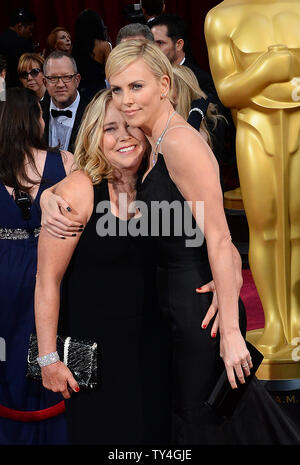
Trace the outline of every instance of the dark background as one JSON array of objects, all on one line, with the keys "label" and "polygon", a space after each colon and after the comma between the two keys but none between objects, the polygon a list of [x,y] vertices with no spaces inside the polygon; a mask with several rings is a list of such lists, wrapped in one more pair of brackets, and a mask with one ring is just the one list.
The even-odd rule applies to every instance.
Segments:
[{"label": "dark background", "polygon": [[[88,8],[95,10],[100,14],[108,28],[108,32],[111,38],[113,46],[115,45],[115,40],[118,30],[123,26],[129,22],[122,12],[125,6],[130,4],[139,3],[139,0],[8,0],[1,0],[0,5],[0,33],[8,27],[8,20],[9,14],[13,9],[21,7],[29,8],[37,17],[37,21],[34,36],[34,42],[40,44],[36,51],[41,52],[46,46],[47,36],[54,27],[58,26],[62,26],[69,30],[74,41],[74,27],[75,21],[78,15],[83,9]],[[205,70],[209,69],[205,39],[204,38],[204,23],[205,17],[208,11],[219,3],[221,0],[166,0],[166,13],[174,13],[183,17],[187,23],[189,28],[191,45],[193,53],[199,65]]]}]

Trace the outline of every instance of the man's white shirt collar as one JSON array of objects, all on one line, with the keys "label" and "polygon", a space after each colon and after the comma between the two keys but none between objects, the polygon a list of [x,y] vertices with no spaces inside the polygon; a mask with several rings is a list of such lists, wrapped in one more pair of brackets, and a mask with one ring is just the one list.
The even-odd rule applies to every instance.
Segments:
[{"label": "man's white shirt collar", "polygon": [[65,111],[66,110],[71,110],[72,112],[72,117],[68,118],[64,116],[59,116],[59,121],[64,120],[65,125],[72,127],[75,119],[75,117],[80,100],[80,95],[78,91],[77,90],[77,94],[76,98],[73,103],[69,106],[65,108],[61,109],[56,106],[51,97],[50,106],[50,115],[52,120],[53,118],[51,114],[51,110],[54,109],[59,111],[61,110]]},{"label": "man's white shirt collar", "polygon": [[[78,107],[80,100],[80,95],[77,90],[77,96],[73,103],[69,106],[65,108],[61,109],[57,107],[54,103],[51,97],[49,112],[50,110],[49,133],[49,145],[53,147],[57,146],[60,140],[62,144],[61,149],[67,150],[69,143]],[[52,117],[51,112],[52,109],[60,111],[61,110],[68,110],[72,111],[72,117],[61,116],[54,118]]]}]

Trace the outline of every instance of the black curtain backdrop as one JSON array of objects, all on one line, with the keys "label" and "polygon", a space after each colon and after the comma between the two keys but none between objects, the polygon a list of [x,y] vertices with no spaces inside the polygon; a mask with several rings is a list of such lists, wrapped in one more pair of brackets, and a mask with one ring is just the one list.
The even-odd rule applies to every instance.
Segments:
[{"label": "black curtain backdrop", "polygon": [[[35,43],[39,43],[37,50],[39,52],[46,48],[47,36],[54,27],[58,26],[62,26],[69,30],[74,39],[74,24],[79,13],[86,8],[96,10],[102,17],[108,29],[114,47],[115,41],[118,30],[129,22],[123,13],[124,7],[130,4],[139,3],[139,0],[38,0],[1,0],[0,5],[0,33],[8,27],[8,18],[11,11],[16,8],[23,7],[29,8],[37,17],[37,21],[34,36]],[[172,13],[177,14],[183,17],[187,23],[189,28],[189,36],[193,54],[201,68],[209,70],[206,45],[204,35],[204,23],[205,17],[208,11],[221,1],[207,0],[166,0],[166,13]]]}]

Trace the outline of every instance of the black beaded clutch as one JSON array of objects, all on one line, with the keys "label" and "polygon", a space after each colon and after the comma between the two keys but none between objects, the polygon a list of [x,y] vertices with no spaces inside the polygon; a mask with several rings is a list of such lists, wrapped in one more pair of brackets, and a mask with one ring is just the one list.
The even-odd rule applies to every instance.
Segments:
[{"label": "black beaded clutch", "polygon": [[[68,337],[57,335],[57,351],[61,360],[69,368],[80,387],[91,389],[95,388],[97,385],[97,343],[86,340],[79,340]],[[32,334],[30,338],[28,354],[27,376],[37,380],[41,380],[41,369],[37,361],[38,351],[37,336]]]},{"label": "black beaded clutch", "polygon": [[241,384],[237,381],[238,389],[232,389],[228,379],[226,369],[222,373],[215,386],[209,398],[205,404],[213,410],[219,417],[231,418],[236,408],[247,389],[256,372],[263,360],[264,356],[250,343],[246,340],[246,345],[249,351],[252,361],[253,366],[250,371],[250,375],[245,378],[245,384]]}]

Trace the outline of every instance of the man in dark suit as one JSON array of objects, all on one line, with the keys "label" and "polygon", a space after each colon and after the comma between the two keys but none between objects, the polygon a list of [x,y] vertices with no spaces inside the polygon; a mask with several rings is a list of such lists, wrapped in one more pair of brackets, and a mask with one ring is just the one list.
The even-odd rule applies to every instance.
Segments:
[{"label": "man in dark suit", "polygon": [[73,153],[75,140],[78,132],[83,114],[87,104],[81,97],[77,89],[80,82],[80,75],[78,74],[75,60],[67,54],[59,51],[54,51],[46,59],[44,65],[44,76],[45,83],[50,99],[42,102],[43,116],[45,123],[45,139],[50,147],[58,147],[63,150],[67,150]]},{"label": "man in dark suit", "polygon": [[32,40],[33,31],[36,20],[34,14],[24,8],[15,9],[10,16],[9,23],[9,28],[4,31],[0,36],[0,53],[6,58],[7,66],[6,86],[9,87],[16,86],[20,86],[20,83],[17,71],[18,64],[20,56],[24,53],[30,53],[34,52],[34,48]]},{"label": "man in dark suit", "polygon": [[144,17],[148,26],[151,27],[151,24],[154,18],[158,16],[163,14],[165,9],[165,4],[164,0],[141,0],[141,6]]},{"label": "man in dark suit", "polygon": [[176,15],[164,14],[153,19],[150,26],[155,41],[162,51],[169,59],[172,65],[184,65],[192,69],[198,80],[200,88],[207,94],[211,93],[216,95],[216,92],[212,78],[209,73],[199,68],[191,57],[188,41],[188,33],[186,24],[182,18]]}]

